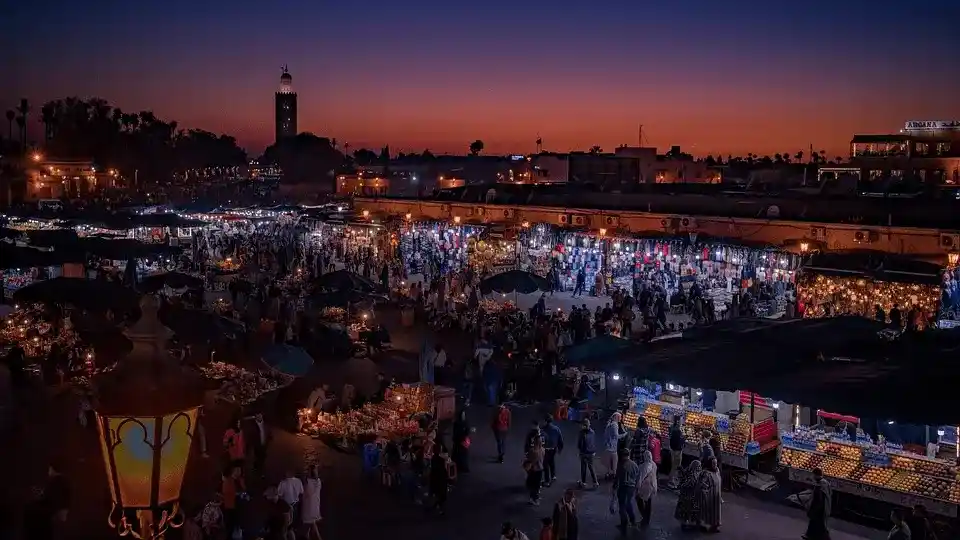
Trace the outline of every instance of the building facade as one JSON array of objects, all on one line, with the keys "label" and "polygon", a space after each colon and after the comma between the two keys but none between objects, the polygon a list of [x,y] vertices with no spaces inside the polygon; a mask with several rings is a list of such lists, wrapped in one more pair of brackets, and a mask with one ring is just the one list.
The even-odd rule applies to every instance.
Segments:
[{"label": "building facade", "polygon": [[908,121],[900,133],[884,135],[855,135],[851,141],[850,156],[850,167],[860,170],[859,192],[882,192],[918,190],[932,188],[960,188],[960,121]]},{"label": "building facade", "polygon": [[37,164],[28,170],[25,200],[32,201],[43,199],[78,199],[108,189],[118,187],[119,181],[117,171],[112,169],[99,170],[92,160],[46,160],[35,163]]},{"label": "building facade", "polygon": [[275,142],[279,143],[283,139],[294,136],[298,133],[297,128],[297,95],[292,88],[292,78],[286,66],[284,66],[279,90],[275,95]]}]

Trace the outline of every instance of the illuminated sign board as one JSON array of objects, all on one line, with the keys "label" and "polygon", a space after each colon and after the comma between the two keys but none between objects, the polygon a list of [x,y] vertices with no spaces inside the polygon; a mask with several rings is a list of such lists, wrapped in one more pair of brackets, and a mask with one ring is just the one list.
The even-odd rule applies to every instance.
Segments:
[{"label": "illuminated sign board", "polygon": [[943,130],[960,130],[960,121],[907,121],[905,124],[904,131],[920,131]]}]

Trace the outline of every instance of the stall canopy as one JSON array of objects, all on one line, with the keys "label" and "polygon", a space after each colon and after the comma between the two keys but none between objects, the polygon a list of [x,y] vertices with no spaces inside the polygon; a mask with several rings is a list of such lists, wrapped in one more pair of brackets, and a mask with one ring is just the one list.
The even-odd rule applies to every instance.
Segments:
[{"label": "stall canopy", "polygon": [[17,246],[7,242],[0,241],[0,270],[19,269],[62,265],[66,263],[81,263],[85,261],[83,254],[39,249],[27,246]]},{"label": "stall canopy", "polygon": [[960,372],[955,360],[960,352],[960,334],[932,331],[896,336],[880,323],[858,317],[839,317],[828,319],[808,319],[778,322],[736,321],[686,333],[683,338],[646,346],[638,345],[632,354],[632,360],[620,366],[622,373],[685,386],[732,391],[745,389],[777,400],[856,415],[923,425],[960,425],[960,411],[946,405],[945,397],[955,394],[955,382]]},{"label": "stall canopy", "polygon": [[173,289],[201,289],[204,284],[203,279],[197,276],[180,272],[173,271],[148,276],[140,282],[140,288],[143,292],[150,293],[154,293],[166,287]]},{"label": "stall canopy", "polygon": [[814,254],[803,267],[804,271],[827,275],[842,276],[859,276],[878,280],[905,283],[938,284],[942,267],[934,263],[891,254],[868,250],[852,250],[850,251],[827,252]]},{"label": "stall canopy", "polygon": [[518,293],[527,294],[539,291],[550,291],[550,284],[546,279],[530,272],[518,270],[510,270],[490,277],[483,280],[480,284],[480,289],[483,294],[488,294],[492,291],[505,294],[510,293]]},{"label": "stall canopy", "polygon": [[38,282],[24,287],[16,291],[13,297],[15,302],[71,305],[78,308],[93,311],[113,311],[115,320],[136,320],[139,316],[139,296],[134,290],[114,282],[103,280],[58,277],[53,279]]},{"label": "stall canopy", "polygon": [[340,270],[324,274],[314,279],[313,284],[316,288],[331,291],[342,291],[375,292],[381,289],[379,286],[371,280],[360,275],[346,270]]}]

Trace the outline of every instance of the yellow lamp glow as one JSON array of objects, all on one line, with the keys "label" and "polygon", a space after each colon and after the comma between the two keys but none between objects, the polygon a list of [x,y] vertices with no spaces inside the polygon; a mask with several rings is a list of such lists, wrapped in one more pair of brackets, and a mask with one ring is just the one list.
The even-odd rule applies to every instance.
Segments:
[{"label": "yellow lamp glow", "polygon": [[171,332],[158,322],[156,301],[149,295],[141,302],[141,319],[124,333],[134,345],[129,357],[121,360],[117,369],[97,377],[95,383],[100,399],[96,412],[103,459],[113,507],[107,521],[122,536],[129,535],[139,539],[161,538],[168,528],[182,526],[183,516],[179,509],[179,498],[190,453],[203,393],[202,383],[197,376],[164,358],[165,344]]}]

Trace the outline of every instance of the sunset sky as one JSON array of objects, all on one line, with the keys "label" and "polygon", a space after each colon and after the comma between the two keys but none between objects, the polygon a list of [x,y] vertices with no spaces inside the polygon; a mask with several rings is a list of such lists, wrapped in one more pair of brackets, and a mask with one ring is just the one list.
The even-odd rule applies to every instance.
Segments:
[{"label": "sunset sky", "polygon": [[[35,0],[4,5],[1,59],[0,106],[10,109],[21,96],[29,98],[38,112],[42,102],[71,95],[101,97],[125,110],[151,109],[163,119],[236,136],[251,153],[258,153],[273,139],[273,99],[283,64],[289,64],[299,102],[299,128],[359,147],[389,144],[393,151],[465,152],[471,140],[483,139],[487,153],[530,153],[539,132],[548,151],[637,144],[638,124],[644,124],[644,142],[662,149],[675,144],[697,155],[791,152],[814,146],[833,156],[846,154],[851,134],[896,132],[906,120],[960,119],[960,0],[930,0],[925,3],[809,0],[805,2],[682,0],[672,2],[539,0],[466,2],[432,0],[347,2],[218,0],[150,2]],[[39,138],[42,125],[31,119],[31,138]]]}]

